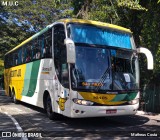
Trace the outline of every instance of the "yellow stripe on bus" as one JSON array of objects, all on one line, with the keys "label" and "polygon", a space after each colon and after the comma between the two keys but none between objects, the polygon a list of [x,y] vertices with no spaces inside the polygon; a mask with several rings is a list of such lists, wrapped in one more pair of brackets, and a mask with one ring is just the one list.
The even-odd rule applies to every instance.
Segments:
[{"label": "yellow stripe on bus", "polygon": [[115,102],[111,101],[116,97],[116,94],[106,94],[92,93],[83,92],[79,92],[79,93],[85,100],[92,101],[96,103],[102,104],[105,105],[117,105],[125,103],[127,101],[113,101]]},{"label": "yellow stripe on bus", "polygon": [[75,23],[73,22],[78,23],[89,24],[98,26],[107,27],[112,29],[119,30],[130,33],[132,33],[131,30],[120,26],[107,23],[96,21],[90,20],[76,19],[63,19],[58,21],[67,23],[71,22]]},{"label": "yellow stripe on bus", "polygon": [[22,96],[22,93],[24,85],[24,80],[26,69],[26,64],[25,64],[11,68],[7,70],[5,70],[5,75],[9,75],[6,77],[11,77],[10,81],[8,81],[7,85],[10,85],[11,90],[15,89],[14,90],[16,95],[16,99],[21,100]]}]

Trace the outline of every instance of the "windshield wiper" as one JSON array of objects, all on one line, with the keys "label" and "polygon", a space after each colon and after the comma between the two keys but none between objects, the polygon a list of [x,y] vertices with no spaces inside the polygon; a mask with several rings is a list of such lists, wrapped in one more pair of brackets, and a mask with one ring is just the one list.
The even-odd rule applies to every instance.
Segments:
[{"label": "windshield wiper", "polygon": [[97,91],[102,87],[104,82],[106,79],[111,68],[111,67],[112,66],[108,67],[102,75],[99,82],[98,82],[100,86],[99,85],[96,89]]}]

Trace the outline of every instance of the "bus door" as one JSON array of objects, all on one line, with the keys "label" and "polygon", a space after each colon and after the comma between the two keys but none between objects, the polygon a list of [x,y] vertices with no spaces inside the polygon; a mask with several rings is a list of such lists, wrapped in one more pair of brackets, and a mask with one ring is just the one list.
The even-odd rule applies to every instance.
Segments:
[{"label": "bus door", "polygon": [[58,105],[58,113],[64,114],[64,112],[66,113],[70,105],[69,96],[69,77],[68,66],[66,52],[66,45],[64,43],[65,38],[66,38],[64,25],[62,24],[56,24],[53,29],[54,47],[54,61],[56,73],[55,88],[55,95],[56,101]]}]

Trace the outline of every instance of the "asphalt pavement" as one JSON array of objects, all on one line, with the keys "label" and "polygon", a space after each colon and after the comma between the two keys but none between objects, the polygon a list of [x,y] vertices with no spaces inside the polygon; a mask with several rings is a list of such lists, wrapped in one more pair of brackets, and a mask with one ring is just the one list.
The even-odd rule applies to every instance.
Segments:
[{"label": "asphalt pavement", "polygon": [[[25,132],[29,131],[50,132],[51,129],[53,134],[53,132],[55,132],[57,136],[61,136],[63,132],[64,134],[62,135],[68,135],[68,131],[71,135],[73,133],[77,135],[77,131],[79,137],[80,133],[86,136],[86,130],[89,134],[88,133],[89,137],[91,133],[96,136],[97,134],[99,139],[103,139],[101,135],[105,135],[107,131],[108,132],[116,132],[114,133],[120,132],[124,133],[125,131],[127,135],[128,135],[130,131],[143,132],[147,131],[152,132],[150,131],[160,132],[160,114],[150,113],[152,112],[137,111],[137,115],[127,116],[112,117],[100,118],[94,118],[78,119],[74,119],[64,118],[61,120],[56,121],[52,121],[47,118],[45,113],[41,110],[27,104],[21,103],[17,105],[14,104],[9,97],[6,97],[3,90],[0,90],[0,140],[2,139],[6,139],[7,138],[1,137],[3,133],[4,137],[10,135],[10,132]],[[91,139],[97,139],[97,137],[93,137],[89,138],[86,138],[86,140]],[[127,139],[134,139],[134,137],[130,137]],[[14,139],[8,137],[7,139],[11,140]],[[148,137],[146,138],[148,139],[152,139],[152,137]],[[27,140],[24,137],[23,140]],[[21,139],[19,138],[14,138],[15,139]],[[53,139],[54,138],[50,138],[49,140]],[[119,138],[120,139],[121,138],[117,136],[117,138]],[[155,139],[158,137],[153,137]],[[46,136],[45,139],[46,140]]]}]

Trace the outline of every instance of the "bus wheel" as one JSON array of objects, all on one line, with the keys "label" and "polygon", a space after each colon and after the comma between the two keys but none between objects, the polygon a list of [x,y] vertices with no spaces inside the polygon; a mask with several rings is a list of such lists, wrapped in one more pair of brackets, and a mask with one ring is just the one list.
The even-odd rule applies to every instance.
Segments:
[{"label": "bus wheel", "polygon": [[46,109],[47,115],[51,121],[52,120],[55,119],[55,114],[52,110],[52,104],[51,99],[49,94],[46,100]]},{"label": "bus wheel", "polygon": [[12,101],[16,104],[18,104],[18,100],[16,98],[14,90],[12,92]]}]

